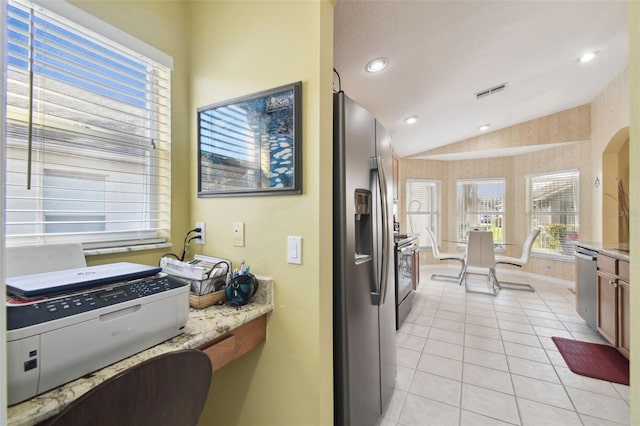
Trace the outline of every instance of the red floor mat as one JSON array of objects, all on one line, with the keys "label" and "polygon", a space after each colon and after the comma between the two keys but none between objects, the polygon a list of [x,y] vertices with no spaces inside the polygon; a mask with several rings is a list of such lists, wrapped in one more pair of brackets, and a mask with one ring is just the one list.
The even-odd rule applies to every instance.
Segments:
[{"label": "red floor mat", "polygon": [[557,337],[551,337],[571,371],[578,374],[594,378],[627,385],[629,385],[629,361],[613,347],[606,345],[584,342]]}]

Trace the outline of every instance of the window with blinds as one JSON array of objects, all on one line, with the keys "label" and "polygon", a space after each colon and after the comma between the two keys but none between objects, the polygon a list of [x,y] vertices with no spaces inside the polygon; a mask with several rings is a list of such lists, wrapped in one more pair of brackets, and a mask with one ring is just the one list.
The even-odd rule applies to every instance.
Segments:
[{"label": "window with blinds", "polygon": [[533,252],[557,256],[573,256],[575,245],[579,237],[579,171],[571,170],[531,176],[527,177],[528,197],[528,209],[531,229],[538,227],[541,231],[532,248]]},{"label": "window with blinds", "polygon": [[85,247],[116,246],[163,241],[168,237],[170,221],[170,68],[131,50],[46,9],[21,1],[9,0],[6,27],[7,88],[6,99],[7,122],[6,127],[6,236],[9,245],[83,242]]},{"label": "window with blinds", "polygon": [[505,179],[486,179],[484,180],[462,180],[457,182],[457,210],[458,214],[457,237],[459,241],[466,241],[469,230],[479,228],[493,232],[493,239],[495,243],[504,243],[504,229]]},{"label": "window with blinds", "polygon": [[431,242],[428,236],[424,230],[427,228],[431,229],[437,239],[439,234],[438,230],[440,203],[440,181],[421,179],[406,179],[406,208],[407,230],[409,234],[417,235],[419,239],[419,246],[423,248],[431,248]]}]

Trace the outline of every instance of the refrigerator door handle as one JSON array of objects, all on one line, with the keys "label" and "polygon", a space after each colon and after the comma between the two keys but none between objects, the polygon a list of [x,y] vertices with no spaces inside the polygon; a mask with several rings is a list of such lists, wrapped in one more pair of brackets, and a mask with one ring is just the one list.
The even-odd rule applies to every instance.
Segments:
[{"label": "refrigerator door handle", "polygon": [[388,211],[387,186],[386,176],[384,170],[384,165],[382,157],[370,157],[370,166],[372,171],[376,171],[379,189],[382,226],[382,239],[381,262],[379,286],[376,292],[372,294],[373,305],[382,305],[386,299],[388,284],[388,274],[389,252],[388,247],[389,243],[390,225]]}]

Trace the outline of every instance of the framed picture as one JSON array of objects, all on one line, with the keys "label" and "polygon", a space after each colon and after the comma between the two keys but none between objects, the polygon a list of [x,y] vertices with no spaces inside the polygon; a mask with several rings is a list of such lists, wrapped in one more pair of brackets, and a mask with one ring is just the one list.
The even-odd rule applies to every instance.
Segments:
[{"label": "framed picture", "polygon": [[199,108],[197,112],[198,140],[198,197],[300,194],[302,190],[301,137],[301,110],[302,82],[287,85]]}]

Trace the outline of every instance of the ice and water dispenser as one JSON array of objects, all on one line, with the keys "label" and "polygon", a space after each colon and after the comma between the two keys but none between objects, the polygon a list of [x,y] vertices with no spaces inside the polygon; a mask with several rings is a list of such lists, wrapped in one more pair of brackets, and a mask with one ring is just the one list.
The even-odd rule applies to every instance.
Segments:
[{"label": "ice and water dispenser", "polygon": [[373,254],[373,238],[371,192],[363,189],[356,189],[354,193],[355,221],[355,258],[356,264],[370,260]]}]

